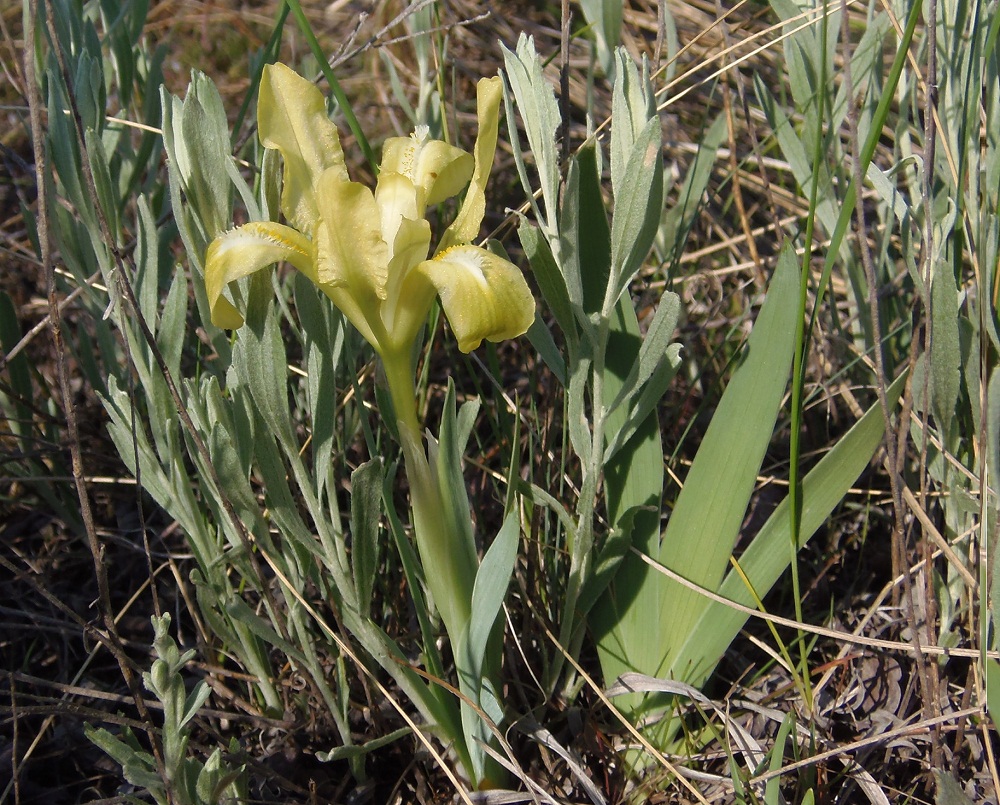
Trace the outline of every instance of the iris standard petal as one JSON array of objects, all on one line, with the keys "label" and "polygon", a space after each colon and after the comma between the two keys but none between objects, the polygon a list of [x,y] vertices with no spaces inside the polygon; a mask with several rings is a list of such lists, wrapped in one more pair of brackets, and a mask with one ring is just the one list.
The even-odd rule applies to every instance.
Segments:
[{"label": "iris standard petal", "polygon": [[325,99],[317,87],[283,64],[275,63],[265,67],[262,75],[258,105],[258,125],[261,142],[265,147],[279,150],[284,160],[283,186],[281,201],[282,212],[290,223],[303,232],[311,232],[318,217],[315,189],[320,177],[330,170],[344,183],[349,179],[337,129],[327,114]]},{"label": "iris standard petal", "polygon": [[499,108],[502,97],[502,80],[498,77],[484,78],[477,83],[477,105],[478,131],[474,151],[474,162],[475,166],[470,185],[458,214],[442,237],[438,250],[442,251],[456,244],[470,242],[476,239],[485,213],[485,190],[494,159],[498,133]]},{"label": "iris standard petal", "polygon": [[385,298],[388,272],[389,250],[382,237],[380,213],[372,191],[364,185],[356,182],[342,182],[334,171],[328,171],[321,178],[316,191],[320,220],[316,234],[318,284],[346,288],[361,301],[370,297],[380,300]]},{"label": "iris standard petal", "polygon": [[478,347],[483,339],[498,341],[519,336],[527,331],[534,319],[534,299],[521,271],[507,260],[476,246],[464,245],[453,247],[422,263],[408,275],[403,288],[404,299],[417,298],[427,293],[418,286],[423,282],[429,283],[436,291],[462,351],[469,352]]},{"label": "iris standard petal", "polygon": [[[394,247],[396,240],[396,235],[402,221],[406,219],[413,221],[422,220],[417,188],[409,178],[400,173],[382,170],[379,175],[375,192],[375,199],[379,210],[382,238],[389,248],[390,256],[394,255]],[[427,258],[425,253],[420,259]]]},{"label": "iris standard petal", "polygon": [[426,320],[434,295],[433,287],[427,295],[414,297],[412,286],[406,284],[405,279],[412,270],[427,258],[431,236],[431,227],[425,219],[411,220],[403,217],[396,232],[393,255],[389,265],[389,275],[386,298],[381,309],[382,319],[393,344],[411,344]]},{"label": "iris standard petal", "polygon": [[223,329],[237,329],[244,323],[243,317],[222,294],[223,289],[231,282],[246,276],[277,262],[288,261],[308,276],[315,277],[312,243],[294,228],[271,222],[253,222],[229,231],[215,238],[208,248],[205,261],[205,284],[213,324]]},{"label": "iris standard petal", "polygon": [[421,217],[425,207],[436,204],[459,193],[468,183],[473,173],[475,162],[472,156],[463,150],[439,140],[428,139],[424,126],[408,138],[390,138],[384,143],[381,170],[400,173],[409,178],[422,193]]}]

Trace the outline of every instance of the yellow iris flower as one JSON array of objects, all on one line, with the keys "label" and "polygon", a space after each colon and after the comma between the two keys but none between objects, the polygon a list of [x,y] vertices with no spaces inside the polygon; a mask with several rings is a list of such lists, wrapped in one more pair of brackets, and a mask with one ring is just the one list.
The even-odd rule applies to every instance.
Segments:
[{"label": "yellow iris flower", "polygon": [[[473,154],[431,138],[420,128],[410,137],[387,139],[375,191],[349,178],[337,130],[327,115],[325,101],[318,88],[281,63],[264,67],[258,105],[259,135],[264,146],[281,152],[284,164],[281,210],[288,224],[254,221],[218,236],[207,249],[204,278],[214,324],[231,329],[243,325],[243,317],[222,293],[229,283],[282,260],[290,263],[321,289],[385,359],[395,362],[408,352],[437,295],[463,352],[477,348],[483,339],[497,341],[523,334],[533,321],[534,300],[519,269],[506,260],[470,243],[478,234],[485,209],[485,188],[495,151],[501,90],[500,78],[482,79],[477,88],[479,132]],[[432,234],[425,210],[459,193],[470,186],[455,220],[442,235],[435,254],[428,259]]]},{"label": "yellow iris flower", "polygon": [[[291,263],[329,297],[380,355],[395,413],[409,483],[415,541],[426,571],[425,580],[454,644],[464,645],[470,620],[473,589],[479,563],[470,524],[453,522],[455,493],[441,487],[436,443],[426,452],[416,409],[412,360],[414,342],[437,295],[462,351],[470,352],[484,340],[498,341],[524,334],[534,319],[534,300],[521,272],[512,263],[469,242],[478,236],[485,210],[485,189],[495,152],[502,87],[501,78],[483,79],[477,84],[478,132],[473,154],[427,136],[426,130],[417,130],[411,137],[386,140],[375,191],[349,178],[337,129],[328,117],[321,91],[286,66],[274,63],[263,70],[258,107],[258,130],[263,146],[279,151],[283,159],[283,182],[280,206],[286,224],[268,221],[247,223],[215,238],[205,254],[205,283],[213,324],[230,330],[242,326],[244,318],[224,293],[228,284],[280,261]],[[425,210],[467,189],[461,208],[430,257],[431,231]],[[469,770],[469,753],[460,736],[453,736]]]}]

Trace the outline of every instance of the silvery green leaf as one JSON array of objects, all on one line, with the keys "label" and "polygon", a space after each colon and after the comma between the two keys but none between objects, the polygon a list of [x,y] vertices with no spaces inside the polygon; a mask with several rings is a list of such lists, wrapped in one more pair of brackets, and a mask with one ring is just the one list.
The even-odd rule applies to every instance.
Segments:
[{"label": "silvery green leaf", "polygon": [[616,76],[615,50],[620,42],[623,10],[623,0],[580,0],[580,4],[589,27],[594,36],[599,63],[609,77]]},{"label": "silvery green leaf", "polygon": [[249,299],[247,304],[246,325],[238,331],[237,342],[233,352],[233,361],[242,385],[248,389],[265,420],[285,450],[298,452],[299,446],[294,435],[288,399],[287,360],[279,319],[271,302],[273,295],[270,278],[267,274],[258,273],[251,278]]},{"label": "silvery green leaf", "polygon": [[663,206],[663,190],[660,122],[655,118],[649,121],[634,142],[625,170],[620,193],[616,198],[611,233],[612,280],[615,284],[611,301],[616,303],[642,265],[651,248],[660,223]]},{"label": "silvery green leaf", "polygon": [[381,506],[383,466],[380,458],[375,458],[359,466],[351,475],[351,521],[352,547],[351,564],[358,604],[362,609],[362,616],[368,616],[380,553],[379,524],[381,516]]},{"label": "silvery green leaf", "polygon": [[304,666],[309,666],[308,660],[301,650],[280,636],[269,622],[259,615],[238,595],[234,595],[225,605],[226,613],[236,622],[246,627],[255,636],[266,644],[282,652]]},{"label": "silvery green leaf", "polygon": [[960,390],[961,364],[961,355],[959,331],[959,293],[950,262],[938,261],[934,267],[931,285],[931,322],[933,335],[929,354],[932,390],[932,409],[943,434],[948,435],[949,427],[955,425],[955,407]]},{"label": "silvery green leaf", "polygon": [[201,680],[186,698],[182,714],[178,726],[182,727],[188,723],[197,713],[208,699],[211,694],[212,690],[204,680]]},{"label": "silvery green leaf", "polygon": [[[519,38],[515,54],[502,45],[506,73],[505,78],[520,111],[542,190],[546,214],[538,219],[550,239],[554,234],[558,208],[560,171],[556,140],[561,117],[552,86],[543,76],[542,65],[534,46],[533,38],[522,33]],[[518,165],[525,191],[530,199],[535,193]],[[517,142],[518,136],[512,117],[508,113],[508,123],[511,127],[511,142]]]},{"label": "silvery green leaf", "polygon": [[555,342],[551,333],[538,313],[526,334],[529,341],[534,348],[561,385],[566,385],[566,367],[564,359]]},{"label": "silvery green leaf", "polygon": [[873,162],[869,164],[866,177],[883,200],[892,210],[895,217],[901,224],[908,226],[911,219],[911,209],[907,200],[901,193],[898,187],[890,178],[908,163],[914,162],[913,158],[906,158],[888,171],[883,171]]},{"label": "silvery green leaf", "polygon": [[640,347],[638,357],[618,394],[608,408],[609,413],[630,400],[650,378],[665,355],[680,315],[680,297],[672,292],[665,292],[662,297]]},{"label": "silvery green leaf", "polygon": [[961,786],[949,772],[935,769],[934,774],[937,785],[935,800],[935,805],[974,805],[974,801],[967,796]]},{"label": "silvery green leaf", "polygon": [[117,192],[112,180],[107,155],[104,144],[100,136],[93,129],[87,128],[84,133],[86,149],[92,172],[99,204],[107,221],[109,230],[114,235],[121,231],[120,214]]},{"label": "silvery green leaf", "polygon": [[238,778],[242,772],[243,766],[234,771],[226,768],[222,761],[221,749],[216,748],[205,762],[198,773],[195,785],[195,795],[199,804],[220,803],[227,787]]},{"label": "silvery green leaf", "polygon": [[592,436],[590,430],[590,422],[587,416],[585,404],[588,384],[590,380],[590,360],[581,358],[570,369],[570,373],[567,403],[568,407],[567,424],[571,444],[574,451],[584,465],[588,464],[592,450]]},{"label": "silvery green leaf", "polygon": [[581,206],[579,198],[581,178],[581,155],[575,155],[570,159],[558,226],[560,234],[559,267],[562,272],[569,303],[581,326],[585,328],[589,325],[584,312],[584,298],[579,241]]},{"label": "silvery green leaf", "polygon": [[679,261],[689,231],[705,194],[719,147],[727,133],[726,117],[719,114],[700,139],[697,151],[677,195],[678,201],[664,212],[661,226],[656,238],[657,248],[663,259],[672,263]]},{"label": "silvery green leaf", "polygon": [[[760,77],[755,75],[754,84],[758,98],[776,137],[783,156],[788,162],[797,183],[808,191],[812,184],[814,166],[804,138],[799,136],[794,125]],[[818,196],[816,212],[819,221],[828,233],[835,232],[840,212],[840,205],[831,183],[830,174],[824,162],[815,167],[821,172],[818,181]],[[852,257],[845,241],[840,248],[841,255],[848,259]]]},{"label": "silvery green leaf", "polygon": [[188,288],[186,273],[178,266],[174,273],[166,300],[163,306],[156,338],[168,369],[175,381],[180,377],[180,361],[186,336],[187,292]]},{"label": "silvery green leaf", "polygon": [[158,233],[146,196],[140,196],[137,203],[136,229],[137,233],[135,253],[136,274],[134,284],[135,293],[138,299],[140,311],[153,331],[157,330],[160,270],[159,259],[160,254]]},{"label": "silvery green leaf", "polygon": [[481,403],[478,397],[469,400],[462,404],[458,412],[457,426],[455,432],[455,445],[460,452],[464,453],[467,447],[480,407]]},{"label": "silvery green leaf", "polygon": [[231,227],[231,199],[232,187],[229,168],[232,164],[229,128],[224,105],[214,82],[202,72],[194,70],[183,104],[183,113],[181,124],[185,147],[184,153],[188,160],[186,167],[186,187],[189,203],[193,204],[209,240]]},{"label": "silvery green leaf", "polygon": [[647,380],[628,395],[631,405],[625,422],[608,434],[608,442],[603,459],[606,464],[612,461],[620,449],[625,446],[652,411],[658,406],[681,365],[680,354],[682,347],[679,343],[669,344],[656,361]]},{"label": "silvery green leaf", "polygon": [[611,173],[613,193],[616,199],[621,194],[627,166],[635,141],[641,134],[650,120],[657,116],[653,92],[649,82],[648,60],[644,57],[641,77],[637,67],[625,49],[621,48],[615,53],[618,65],[613,94],[611,125]]},{"label": "silvery green leaf", "polygon": [[346,760],[352,757],[362,756],[395,742],[412,734],[412,730],[408,727],[403,727],[360,745],[355,744],[337,747],[331,750],[316,752],[315,756],[317,760],[324,763],[333,761]]}]

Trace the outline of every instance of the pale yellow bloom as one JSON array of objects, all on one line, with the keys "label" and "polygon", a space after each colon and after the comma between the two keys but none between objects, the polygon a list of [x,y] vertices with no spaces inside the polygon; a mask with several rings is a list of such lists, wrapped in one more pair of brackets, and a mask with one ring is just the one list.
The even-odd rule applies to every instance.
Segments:
[{"label": "pale yellow bloom", "polygon": [[[288,224],[253,222],[216,237],[206,255],[205,281],[214,324],[228,329],[241,326],[244,319],[223,293],[228,283],[282,260],[290,263],[314,282],[383,356],[407,353],[437,295],[463,351],[475,350],[483,339],[498,341],[525,333],[534,318],[534,300],[520,271],[508,261],[470,243],[478,234],[485,209],[485,189],[495,150],[501,90],[500,78],[482,79],[478,86],[479,131],[473,155],[429,136],[421,129],[409,137],[386,140],[376,190],[350,180],[336,127],[328,118],[324,98],[315,86],[281,63],[264,68],[258,106],[259,135],[265,147],[279,150],[284,162],[281,210]],[[436,253],[430,257],[431,231],[425,211],[469,187],[456,219],[442,236]]]}]

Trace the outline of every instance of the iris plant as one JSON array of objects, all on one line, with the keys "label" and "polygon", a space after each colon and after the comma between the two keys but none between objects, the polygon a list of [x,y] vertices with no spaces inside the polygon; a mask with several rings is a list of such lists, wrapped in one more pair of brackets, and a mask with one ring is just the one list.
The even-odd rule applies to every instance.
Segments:
[{"label": "iris plant", "polygon": [[[478,85],[478,134],[473,154],[430,137],[422,126],[412,136],[387,139],[375,190],[349,178],[337,130],[327,115],[324,97],[313,84],[280,63],[264,68],[258,106],[259,137],[266,148],[279,150],[284,162],[281,210],[287,223],[251,222],[218,236],[208,247],[204,277],[214,323],[221,328],[240,328],[244,319],[223,293],[228,283],[282,261],[292,264],[326,294],[380,355],[394,408],[411,490],[414,532],[427,583],[454,644],[461,644],[468,628],[473,587],[478,561],[469,523],[451,523],[435,465],[436,446],[425,453],[415,403],[413,347],[436,296],[439,300],[463,351],[472,351],[485,339],[496,341],[524,334],[534,318],[534,300],[519,269],[506,260],[474,244],[485,212],[485,187],[494,156],[502,87],[500,78],[482,79]],[[425,216],[427,209],[467,189],[463,203],[431,255],[431,227]]]}]

